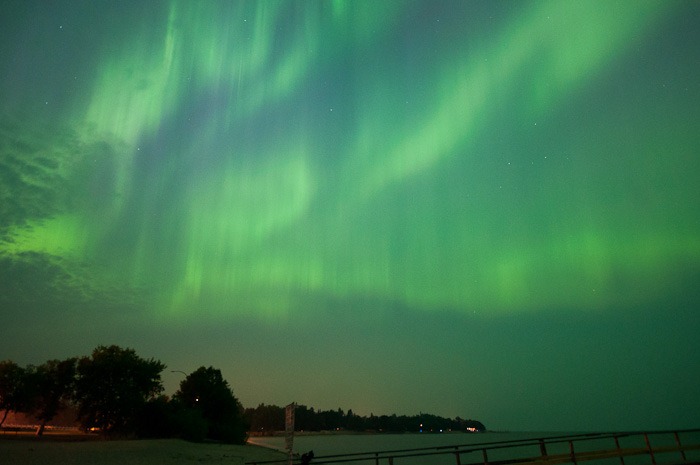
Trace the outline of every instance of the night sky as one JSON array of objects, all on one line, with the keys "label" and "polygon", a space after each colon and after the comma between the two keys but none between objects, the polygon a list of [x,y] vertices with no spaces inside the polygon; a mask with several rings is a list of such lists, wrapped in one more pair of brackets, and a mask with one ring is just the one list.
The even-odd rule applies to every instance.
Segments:
[{"label": "night sky", "polygon": [[23,365],[90,353],[97,345],[120,345],[167,364],[163,377],[167,393],[174,392],[183,375],[203,365],[220,368],[244,407],[295,402],[321,409],[351,409],[361,415],[428,413],[481,420],[489,429],[558,431],[700,427],[700,2],[654,1],[264,1],[1,1],[0,6],[0,357]]}]

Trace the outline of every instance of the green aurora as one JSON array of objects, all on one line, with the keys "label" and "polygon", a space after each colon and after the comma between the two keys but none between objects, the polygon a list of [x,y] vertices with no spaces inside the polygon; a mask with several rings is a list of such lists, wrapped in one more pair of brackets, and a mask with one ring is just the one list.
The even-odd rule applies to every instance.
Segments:
[{"label": "green aurora", "polygon": [[513,429],[630,429],[697,426],[700,406],[696,393],[700,293],[700,130],[700,34],[696,25],[700,3],[675,1],[483,2],[318,1],[3,2],[0,40],[0,309],[7,324],[0,332],[0,357],[28,363],[86,352],[95,344],[126,344],[177,369],[219,363],[244,404],[299,402],[324,408],[349,407],[360,413],[412,413],[416,410],[478,418],[489,427]]}]

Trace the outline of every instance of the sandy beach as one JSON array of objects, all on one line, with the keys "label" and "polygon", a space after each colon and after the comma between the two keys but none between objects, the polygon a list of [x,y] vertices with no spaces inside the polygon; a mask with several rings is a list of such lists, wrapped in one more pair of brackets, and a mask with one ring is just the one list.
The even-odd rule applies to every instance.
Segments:
[{"label": "sandy beach", "polygon": [[249,445],[206,444],[192,443],[176,439],[146,440],[82,441],[38,440],[27,438],[18,439],[0,438],[0,462],[4,465],[112,465],[143,465],[208,463],[242,465],[246,462],[285,459],[285,454],[259,446]]}]

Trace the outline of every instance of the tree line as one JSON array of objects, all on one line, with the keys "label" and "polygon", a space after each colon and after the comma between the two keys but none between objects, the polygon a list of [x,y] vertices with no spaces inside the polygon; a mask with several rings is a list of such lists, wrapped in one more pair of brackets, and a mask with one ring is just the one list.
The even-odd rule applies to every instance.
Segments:
[{"label": "tree line", "polygon": [[231,443],[245,443],[247,430],[242,407],[218,369],[201,367],[187,376],[180,384],[178,391],[170,398],[162,395],[163,387],[160,374],[166,366],[158,360],[141,358],[131,349],[124,349],[114,346],[99,346],[88,356],[46,361],[43,365],[22,367],[9,360],[0,362],[0,428],[10,412],[23,413],[34,417],[38,421],[37,435],[42,435],[46,424],[52,420],[61,409],[75,409],[79,426],[86,431],[98,431],[106,436],[177,437],[195,441],[210,439]]},{"label": "tree line", "polygon": [[[343,431],[366,432],[444,432],[448,431],[479,432],[486,431],[485,427],[480,421],[463,419],[459,417],[453,419],[425,413],[410,416],[400,415],[361,416],[354,413],[351,409],[345,412],[340,408],[336,410],[315,410],[304,405],[297,405],[295,409],[295,429],[299,431]],[[255,408],[246,408],[244,414],[247,422],[250,426],[251,433],[264,435],[271,434],[285,429],[285,408],[273,405],[260,404]]]},{"label": "tree line", "polygon": [[[38,424],[36,434],[41,437],[46,426],[60,411],[68,409],[75,411],[78,423],[84,431],[96,431],[106,436],[131,436],[147,438],[177,437],[194,441],[209,439],[230,443],[244,444],[249,431],[255,434],[268,434],[285,429],[285,407],[261,404],[255,408],[244,409],[218,369],[201,367],[187,375],[171,398],[164,395],[161,374],[166,366],[158,360],[141,358],[132,350],[113,345],[96,347],[90,356],[48,361],[41,365],[21,367],[10,360],[0,361],[0,428],[11,412],[22,413],[36,419]],[[317,431],[330,430],[396,432],[485,431],[485,426],[476,420],[451,419],[423,413],[412,416],[359,416],[348,410],[346,414],[342,409],[325,411],[298,405],[295,410],[295,429],[299,431]]]}]

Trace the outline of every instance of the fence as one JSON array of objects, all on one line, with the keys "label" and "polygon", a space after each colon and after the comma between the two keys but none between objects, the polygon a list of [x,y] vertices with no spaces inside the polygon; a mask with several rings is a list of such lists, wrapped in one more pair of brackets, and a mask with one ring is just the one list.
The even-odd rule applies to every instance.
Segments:
[{"label": "fence", "polygon": [[[415,465],[419,463],[450,465],[505,465],[513,464],[524,465],[558,464],[569,463],[576,465],[582,462],[628,465],[695,464],[700,465],[700,428],[668,431],[593,433],[502,441],[497,441],[448,446],[368,452],[337,455],[315,456],[312,465],[364,462],[370,465]],[[266,465],[287,462],[283,461],[248,462],[245,465]]]}]

